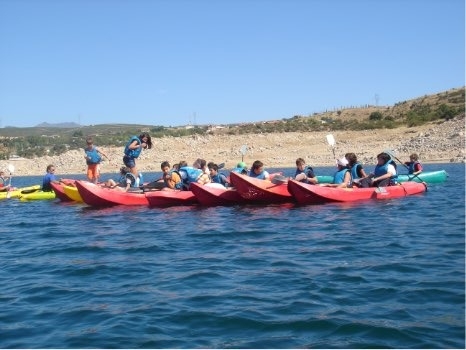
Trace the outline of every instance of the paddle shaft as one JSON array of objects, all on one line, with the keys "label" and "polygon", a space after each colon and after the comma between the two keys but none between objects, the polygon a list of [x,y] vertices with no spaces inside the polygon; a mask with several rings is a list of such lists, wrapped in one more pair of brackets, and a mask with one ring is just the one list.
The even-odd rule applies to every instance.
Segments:
[{"label": "paddle shaft", "polygon": [[[405,164],[399,159],[394,155],[392,153],[388,152],[387,152],[389,155],[395,159],[407,169],[409,170],[409,167]],[[416,174],[408,174],[408,178],[409,180],[409,175],[413,175],[413,177],[417,177],[421,182],[425,182]]]}]

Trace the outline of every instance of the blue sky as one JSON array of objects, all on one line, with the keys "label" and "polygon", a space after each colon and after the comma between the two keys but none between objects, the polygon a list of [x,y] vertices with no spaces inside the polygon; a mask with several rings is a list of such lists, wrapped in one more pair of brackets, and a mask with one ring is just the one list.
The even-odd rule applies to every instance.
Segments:
[{"label": "blue sky", "polygon": [[0,126],[34,126],[40,123],[76,122],[82,124],[123,123],[174,126],[192,123],[200,125],[281,119],[344,107],[371,104],[387,105],[465,85],[465,0],[202,0],[196,1],[124,0],[0,0]]}]

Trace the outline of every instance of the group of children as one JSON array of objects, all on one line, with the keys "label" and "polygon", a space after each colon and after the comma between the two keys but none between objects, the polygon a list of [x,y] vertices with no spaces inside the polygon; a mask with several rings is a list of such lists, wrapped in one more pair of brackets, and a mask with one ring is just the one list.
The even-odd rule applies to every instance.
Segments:
[{"label": "group of children", "polygon": [[[144,185],[142,177],[136,166],[136,160],[144,149],[152,149],[152,142],[149,134],[144,132],[137,136],[132,136],[125,146],[123,160],[124,166],[120,168],[120,178],[116,181],[112,179],[105,182],[103,186],[122,189],[128,191],[134,188],[141,189],[179,190],[188,189],[191,182],[197,182],[203,184],[211,182],[221,184],[226,187],[231,186],[227,177],[218,171],[223,167],[212,162],[208,163],[203,159],[198,159],[189,167],[186,161],[181,161],[172,167],[168,161],[161,162],[162,177],[154,181]],[[379,186],[387,186],[396,184],[397,173],[395,163],[387,153],[380,153],[377,157],[377,164],[373,173],[367,175],[354,153],[348,153],[342,158],[337,160],[337,170],[334,175],[333,183],[323,186],[342,187],[350,187],[354,185],[362,187]],[[95,146],[92,137],[86,138],[85,157],[87,165],[87,177],[90,182],[98,183],[100,175],[100,164],[104,157],[110,161],[110,159],[102,150]],[[264,164],[257,159],[249,170],[244,162],[239,162],[232,171],[248,175],[257,179],[270,180],[270,175],[264,168]],[[317,184],[318,180],[312,167],[306,164],[303,158],[297,158],[296,163],[296,170],[293,178],[299,181],[311,184]],[[52,191],[50,183],[57,180],[54,173],[56,168],[52,164],[47,166],[47,172],[43,179],[43,191]],[[405,164],[411,174],[416,175],[422,172],[422,166],[418,160],[418,155],[414,153],[410,157],[410,161]],[[2,182],[0,175],[0,187]]]},{"label": "group of children", "polygon": [[[357,156],[353,153],[348,153],[342,158],[337,160],[337,169],[332,183],[324,186],[339,187],[351,187],[355,186],[364,188],[371,187],[377,187],[392,186],[397,184],[397,166],[391,155],[385,152],[383,152],[377,155],[377,163],[373,173],[367,174],[365,172],[362,165],[357,161]],[[408,170],[408,173],[415,176],[421,173],[423,169],[417,154],[414,153],[410,155],[410,161],[404,163]]]}]

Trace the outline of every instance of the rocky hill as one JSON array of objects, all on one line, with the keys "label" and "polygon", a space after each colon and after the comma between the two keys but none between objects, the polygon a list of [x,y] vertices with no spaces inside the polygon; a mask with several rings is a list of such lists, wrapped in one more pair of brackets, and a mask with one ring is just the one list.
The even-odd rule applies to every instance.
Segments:
[{"label": "rocky hill", "polygon": [[[319,132],[297,132],[231,135],[217,135],[177,137],[166,137],[154,139],[154,146],[151,150],[143,151],[137,163],[142,172],[159,171],[161,162],[167,160],[172,164],[184,159],[190,163],[199,157],[219,163],[224,162],[227,169],[233,167],[242,157],[240,150],[242,145],[247,145],[247,152],[244,159],[249,165],[255,160],[260,159],[268,168],[294,167],[296,158],[302,157],[312,166],[327,166],[335,164],[332,151],[326,140],[327,131]],[[341,157],[347,152],[354,152],[362,162],[371,168],[375,163],[375,158],[378,153],[388,149],[395,151],[397,157],[401,160],[408,160],[409,154],[415,152],[420,155],[420,160],[425,163],[446,162],[465,162],[465,115],[463,114],[451,120],[434,122],[411,128],[405,127],[390,129],[351,131],[337,131],[331,132],[336,140],[335,151],[336,157]],[[85,173],[86,169],[83,150],[73,150],[58,156],[40,158],[31,160],[0,161],[0,169],[6,169],[8,163],[14,164],[16,175],[44,175],[47,164],[55,164],[58,175]],[[101,147],[104,152],[110,156],[112,162],[103,162],[102,173],[117,173],[122,163],[123,147]]]}]

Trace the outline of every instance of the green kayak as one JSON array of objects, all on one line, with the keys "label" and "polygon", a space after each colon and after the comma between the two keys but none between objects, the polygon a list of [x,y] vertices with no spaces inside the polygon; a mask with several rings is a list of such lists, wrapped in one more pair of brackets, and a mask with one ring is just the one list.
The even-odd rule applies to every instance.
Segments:
[{"label": "green kayak", "polygon": [[[439,170],[437,171],[426,171],[416,176],[406,174],[402,174],[398,175],[398,181],[401,182],[413,181],[416,182],[424,182],[429,184],[436,183],[442,183],[446,181],[448,174],[445,170]],[[333,180],[333,176],[325,175],[318,175],[317,177],[320,183],[331,183]]]}]

